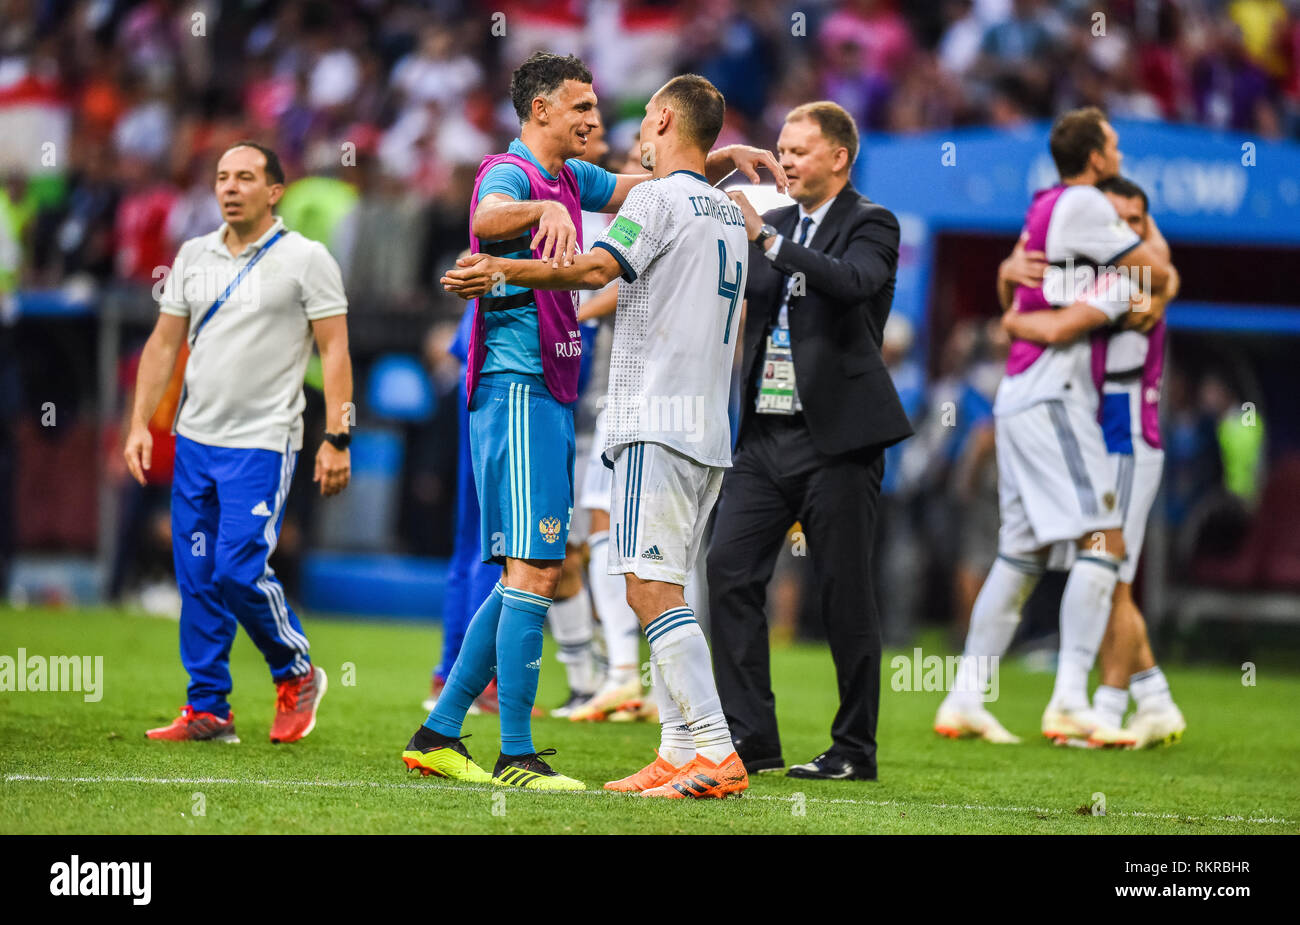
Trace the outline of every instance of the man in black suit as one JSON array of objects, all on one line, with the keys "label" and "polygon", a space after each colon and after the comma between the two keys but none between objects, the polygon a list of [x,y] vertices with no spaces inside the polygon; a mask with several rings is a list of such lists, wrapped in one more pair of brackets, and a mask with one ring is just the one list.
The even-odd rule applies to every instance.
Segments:
[{"label": "man in black suit", "polygon": [[739,754],[750,772],[784,768],[771,686],[765,600],[767,585],[788,529],[801,522],[838,681],[840,707],[831,726],[832,748],[810,762],[790,768],[789,776],[820,779],[874,779],[881,662],[880,628],[871,577],[871,555],[884,449],[912,433],[880,354],[881,335],[893,300],[900,230],[893,214],[854,190],[848,177],[858,149],[857,129],[848,113],[832,102],[815,102],[792,109],[780,134],[778,154],[797,205],[776,209],[760,217],[741,191],[730,193],[744,213],[751,248],[743,345],[742,416],[733,469],[724,478],[707,562],[715,672],[722,703]]}]

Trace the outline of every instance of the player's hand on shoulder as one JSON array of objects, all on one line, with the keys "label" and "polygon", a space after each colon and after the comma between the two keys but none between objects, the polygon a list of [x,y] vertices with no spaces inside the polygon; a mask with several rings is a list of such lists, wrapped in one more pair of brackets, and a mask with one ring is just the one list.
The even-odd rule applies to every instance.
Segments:
[{"label": "player's hand on shoulder", "polygon": [[322,442],[315,459],[315,469],[312,481],[320,483],[320,492],[322,496],[330,496],[338,494],[346,488],[350,481],[350,449],[339,450],[327,441]]},{"label": "player's hand on shoulder", "polygon": [[758,170],[765,169],[771,172],[778,191],[785,193],[788,187],[788,182],[784,171],[774,154],[768,150],[751,146],[736,144],[719,149],[718,154],[727,156],[739,171],[756,184],[762,182]]},{"label": "player's hand on shoulder", "polygon": [[540,260],[553,262],[551,267],[570,266],[577,249],[577,233],[571,216],[563,204],[557,201],[548,201],[543,209],[537,232],[530,244],[531,249],[538,250],[540,245]]}]

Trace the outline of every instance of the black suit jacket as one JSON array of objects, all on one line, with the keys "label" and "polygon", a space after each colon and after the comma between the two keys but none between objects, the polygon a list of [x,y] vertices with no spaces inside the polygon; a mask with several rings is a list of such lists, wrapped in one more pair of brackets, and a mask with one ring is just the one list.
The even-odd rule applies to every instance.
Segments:
[{"label": "black suit jacket", "polygon": [[805,295],[790,297],[789,322],[797,389],[814,447],[830,456],[867,448],[882,449],[913,434],[880,353],[883,329],[892,304],[898,255],[899,226],[894,214],[857,192],[850,183],[836,197],[807,247],[796,244],[798,205],[768,211],[763,218],[784,236],[777,258],[771,261],[758,246],[751,244],[746,295],[748,303],[744,334],[742,423],[741,436],[754,417],[758,369],[770,325],[776,321],[788,277],[795,272],[804,273]]}]

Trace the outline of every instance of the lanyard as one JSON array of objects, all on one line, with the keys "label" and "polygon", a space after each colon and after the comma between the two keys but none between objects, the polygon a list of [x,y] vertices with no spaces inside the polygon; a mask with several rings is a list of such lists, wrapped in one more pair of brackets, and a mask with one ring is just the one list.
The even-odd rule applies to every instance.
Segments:
[{"label": "lanyard", "polygon": [[285,229],[281,228],[257,252],[244,266],[220,295],[205,312],[190,339],[191,350],[200,332],[210,319],[225,303],[233,292],[257,263],[285,233]]}]

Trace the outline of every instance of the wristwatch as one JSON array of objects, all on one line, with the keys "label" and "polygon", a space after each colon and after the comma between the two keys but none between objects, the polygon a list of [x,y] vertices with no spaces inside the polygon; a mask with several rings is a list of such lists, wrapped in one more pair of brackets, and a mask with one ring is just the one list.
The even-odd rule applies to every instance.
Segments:
[{"label": "wristwatch", "polygon": [[767,240],[778,235],[778,231],[774,226],[765,223],[761,227],[759,232],[754,242],[758,246],[762,247]]},{"label": "wristwatch", "polygon": [[338,450],[344,450],[348,449],[351,440],[351,436],[350,432],[338,433],[338,434],[326,432],[324,435],[324,439]]}]

